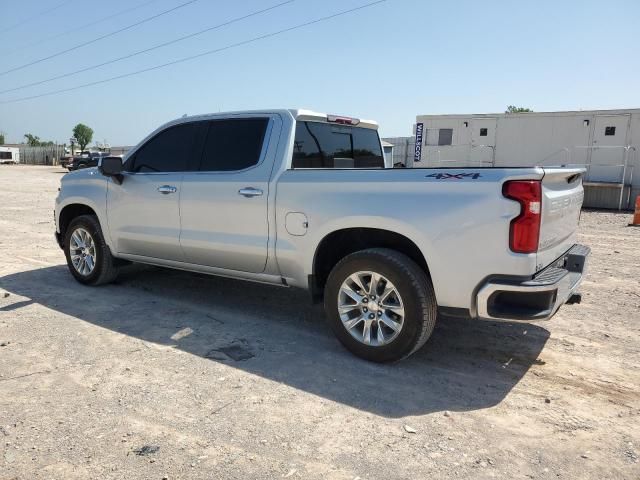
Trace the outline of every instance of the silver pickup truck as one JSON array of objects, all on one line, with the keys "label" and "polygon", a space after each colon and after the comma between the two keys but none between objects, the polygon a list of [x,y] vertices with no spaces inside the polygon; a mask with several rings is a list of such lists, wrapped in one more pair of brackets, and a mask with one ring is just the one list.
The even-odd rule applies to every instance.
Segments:
[{"label": "silver pickup truck", "polygon": [[583,196],[582,168],[452,168],[392,169],[386,164],[375,122],[302,110],[266,110],[196,116],[177,119],[158,128],[123,157],[106,157],[98,167],[65,174],[55,205],[56,237],[73,276],[84,285],[100,285],[114,280],[121,265],[137,262],[309,290],[314,300],[323,301],[330,326],[344,346],[357,355],[372,361],[391,361],[406,357],[421,347],[431,335],[438,314],[497,320],[549,320],[563,303],[579,301],[576,290],[582,280],[589,248],[574,243]]}]

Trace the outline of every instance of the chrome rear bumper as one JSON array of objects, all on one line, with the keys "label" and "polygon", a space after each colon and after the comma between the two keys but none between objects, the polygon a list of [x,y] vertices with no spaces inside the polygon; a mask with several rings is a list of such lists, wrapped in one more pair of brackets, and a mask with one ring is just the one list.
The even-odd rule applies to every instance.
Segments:
[{"label": "chrome rear bumper", "polygon": [[532,278],[527,280],[502,278],[489,280],[477,292],[477,316],[482,319],[521,321],[548,320],[574,295],[586,273],[587,260],[590,253],[590,248],[583,245],[575,245],[551,264],[539,272]]}]

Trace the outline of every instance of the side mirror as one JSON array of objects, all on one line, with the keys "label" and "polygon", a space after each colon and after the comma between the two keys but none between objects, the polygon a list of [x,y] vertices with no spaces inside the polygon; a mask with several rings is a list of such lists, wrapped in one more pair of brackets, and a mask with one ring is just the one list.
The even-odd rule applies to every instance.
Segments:
[{"label": "side mirror", "polygon": [[122,157],[112,156],[110,157],[105,157],[100,159],[98,163],[98,169],[102,175],[107,176],[112,178],[116,183],[121,184],[123,179],[124,178],[122,174],[123,168]]}]

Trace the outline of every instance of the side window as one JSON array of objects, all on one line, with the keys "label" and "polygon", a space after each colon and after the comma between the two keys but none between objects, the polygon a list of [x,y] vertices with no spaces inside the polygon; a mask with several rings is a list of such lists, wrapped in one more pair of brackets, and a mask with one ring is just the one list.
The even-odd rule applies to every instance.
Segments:
[{"label": "side window", "polygon": [[209,126],[200,163],[199,171],[239,171],[257,165],[259,162],[269,118],[246,118],[244,119],[214,120],[209,122]]},{"label": "side window", "polygon": [[439,136],[438,145],[441,146],[452,145],[452,141],[453,129],[449,129],[445,128],[439,130]]},{"label": "side window", "polygon": [[134,155],[131,166],[128,166],[127,170],[136,173],[165,172],[173,172],[186,171],[188,168],[188,161],[192,151],[194,136],[197,127],[197,123],[188,123],[167,128],[159,133],[142,146]]},{"label": "side window", "polygon": [[428,128],[430,129],[426,129],[425,141],[425,145],[428,146],[436,146],[438,145],[439,135],[439,129],[435,128]]},{"label": "side window", "polygon": [[483,136],[487,136],[488,134],[488,129],[486,128],[480,128],[480,134],[478,135]]},{"label": "side window", "polygon": [[297,122],[293,150],[292,168],[384,168],[384,160],[377,131],[367,128],[355,127],[316,122]]}]

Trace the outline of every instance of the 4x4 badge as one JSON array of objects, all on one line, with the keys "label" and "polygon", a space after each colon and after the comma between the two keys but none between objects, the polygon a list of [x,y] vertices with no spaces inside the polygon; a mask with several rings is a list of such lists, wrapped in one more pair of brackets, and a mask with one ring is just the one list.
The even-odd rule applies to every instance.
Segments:
[{"label": "4x4 badge", "polygon": [[455,174],[445,173],[435,173],[425,176],[427,177],[431,177],[435,178],[439,180],[445,179],[449,179],[460,180],[466,178],[476,179],[482,176],[480,173],[474,173],[459,173]]}]

